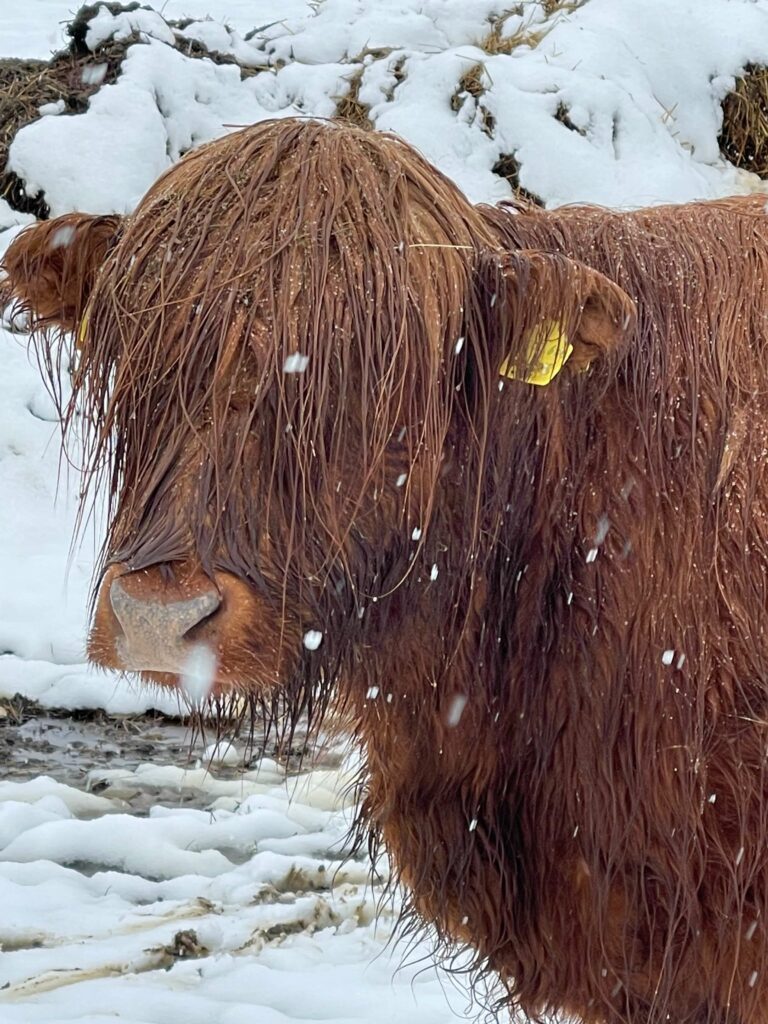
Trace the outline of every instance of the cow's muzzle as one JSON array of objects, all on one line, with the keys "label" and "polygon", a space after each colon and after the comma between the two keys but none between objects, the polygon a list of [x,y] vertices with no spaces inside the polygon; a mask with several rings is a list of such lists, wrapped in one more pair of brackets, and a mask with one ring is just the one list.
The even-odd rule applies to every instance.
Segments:
[{"label": "cow's muzzle", "polygon": [[164,564],[133,571],[125,564],[115,563],[107,569],[97,597],[89,643],[89,659],[105,667],[157,675],[184,676],[201,647],[206,647],[215,660],[219,662],[222,639],[237,602],[236,583],[225,574],[217,574],[215,579],[185,563]]},{"label": "cow's muzzle", "polygon": [[205,622],[209,636],[215,632],[213,619],[222,603],[221,597],[215,588],[205,590],[195,596],[179,600],[167,600],[133,596],[128,591],[122,577],[112,581],[109,590],[110,604],[122,632],[115,637],[115,649],[122,668],[131,671],[157,671],[177,673],[184,671],[193,648],[206,641],[200,626]]},{"label": "cow's muzzle", "polygon": [[181,684],[185,690],[221,694],[235,687],[248,688],[274,684],[294,668],[297,655],[303,650],[299,623],[288,622],[244,580],[228,571],[203,572],[196,562],[182,560],[133,570],[126,563],[113,563],[107,568],[96,597],[88,644],[88,660],[102,667],[139,673],[145,682],[171,686]]}]

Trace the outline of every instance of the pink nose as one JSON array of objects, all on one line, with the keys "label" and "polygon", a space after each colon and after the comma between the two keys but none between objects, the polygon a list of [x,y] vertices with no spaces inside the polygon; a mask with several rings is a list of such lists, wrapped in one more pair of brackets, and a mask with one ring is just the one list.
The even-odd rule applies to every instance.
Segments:
[{"label": "pink nose", "polygon": [[110,603],[124,635],[115,638],[116,651],[124,669],[131,671],[158,671],[178,673],[183,671],[195,645],[196,637],[188,637],[190,630],[211,618],[221,605],[221,597],[215,589],[208,590],[191,598],[169,602],[136,598],[127,593],[119,578],[112,582],[109,591]]}]

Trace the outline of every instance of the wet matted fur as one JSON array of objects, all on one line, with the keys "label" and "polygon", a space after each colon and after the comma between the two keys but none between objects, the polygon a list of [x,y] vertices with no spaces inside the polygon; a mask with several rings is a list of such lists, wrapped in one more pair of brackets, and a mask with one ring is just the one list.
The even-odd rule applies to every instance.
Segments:
[{"label": "wet matted fur", "polygon": [[[281,692],[289,713],[321,716],[332,699],[344,706],[366,760],[359,831],[386,845],[415,921],[431,921],[448,953],[465,941],[476,950],[475,968],[501,977],[509,1007],[599,1021],[758,1022],[768,1016],[767,576],[768,564],[768,221],[759,198],[617,214],[597,209],[473,208],[449,182],[402,142],[374,133],[290,119],[261,125],[203,147],[162,178],[125,223],[94,283],[76,286],[66,305],[79,311],[81,349],[67,421],[81,411],[89,424],[88,473],[108,484],[113,505],[104,561],[134,568],[194,564],[211,577],[228,573],[246,585],[255,609],[232,646],[231,675],[256,702]],[[555,324],[574,344],[574,354],[548,387],[524,383],[540,325]],[[32,231],[19,237],[5,261],[16,296],[36,314],[33,286],[45,264]],[[296,352],[309,358],[303,373],[284,373],[285,360]],[[307,628],[323,631],[317,651],[300,645]],[[518,368],[517,379],[499,378],[505,359]],[[74,239],[88,221],[73,214]]]}]

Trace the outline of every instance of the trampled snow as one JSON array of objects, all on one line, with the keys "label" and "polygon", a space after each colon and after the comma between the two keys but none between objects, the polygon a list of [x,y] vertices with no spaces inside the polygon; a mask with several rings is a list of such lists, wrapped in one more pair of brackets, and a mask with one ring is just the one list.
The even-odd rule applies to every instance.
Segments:
[{"label": "trampled snow", "polygon": [[[539,4],[476,0],[167,0],[155,12],[100,13],[91,25],[89,45],[114,36],[133,39],[117,81],[96,91],[85,114],[67,117],[53,104],[16,136],[9,159],[32,193],[41,188],[53,211],[129,212],[158,175],[186,151],[242,125],[277,116],[330,116],[352,86],[376,128],[397,132],[418,147],[475,200],[494,201],[510,194],[510,184],[493,169],[501,158],[515,157],[521,185],[551,205],[582,200],[624,206],[716,196],[765,188],[755,177],[730,166],[719,155],[720,103],[747,64],[768,64],[768,0],[593,0],[547,19]],[[232,779],[223,770],[241,751],[209,747],[205,765],[154,764],[92,772],[79,789],[45,776],[0,784],[0,1020],[12,1024],[124,1021],[128,1024],[272,1024],[309,1019],[446,1024],[467,1009],[466,1001],[430,965],[427,938],[396,972],[404,951],[388,946],[398,903],[375,909],[381,892],[365,859],[345,859],[351,760],[290,778],[272,761]],[[129,680],[88,670],[83,661],[90,576],[99,543],[99,516],[72,551],[78,475],[60,464],[58,423],[25,335],[0,329],[0,699],[22,693],[48,707],[103,708],[115,715],[157,706],[171,715],[179,709],[175,697],[139,689]],[[65,43],[64,27],[76,6],[66,0],[28,0],[0,8],[0,55],[44,58]],[[33,219],[0,200],[0,251]],[[235,58],[243,68],[189,57],[183,48],[194,41]],[[495,24],[497,41],[520,40],[511,57],[487,44]],[[193,693],[206,689],[205,664],[189,668]],[[464,698],[458,694],[448,717],[458,722]],[[179,31],[168,23],[183,16],[198,19]],[[479,85],[466,89],[468,72]]]},{"label": "trampled snow", "polygon": [[[4,909],[0,932],[0,1018],[4,1022],[93,1022],[118,1018],[128,1024],[230,1024],[299,1020],[447,1023],[454,1018],[435,969],[418,962],[398,971],[399,953],[384,947],[392,931],[396,904],[377,909],[377,890],[369,885],[369,865],[344,857],[350,809],[342,795],[345,780],[337,771],[316,771],[287,783],[268,761],[261,769],[228,784],[217,783],[206,773],[146,767],[134,773],[103,772],[98,798],[42,778],[20,784],[0,784],[0,897]],[[147,817],[126,813],[124,796],[176,783],[179,794],[197,792],[211,801],[208,809],[154,806]]]}]

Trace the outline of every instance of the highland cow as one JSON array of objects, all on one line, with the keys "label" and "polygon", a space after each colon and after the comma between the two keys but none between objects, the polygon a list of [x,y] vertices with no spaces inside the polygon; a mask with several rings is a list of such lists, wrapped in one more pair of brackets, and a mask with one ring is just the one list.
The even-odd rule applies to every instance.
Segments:
[{"label": "highland cow", "polygon": [[768,224],[761,197],[621,213],[583,207],[548,212],[516,206],[474,207],[412,148],[391,136],[290,118],[248,128],[195,151],[160,179],[129,218],[70,215],[21,233],[4,259],[10,289],[37,329],[72,330],[79,347],[65,422],[86,422],[86,476],[111,494],[110,525],[96,591],[89,651],[92,661],[172,685],[201,644],[214,652],[216,693],[244,693],[271,712],[320,723],[329,706],[344,713],[364,753],[360,832],[385,845],[414,921],[429,922],[447,951],[469,945],[477,971],[500,979],[510,1009],[603,1021],[747,1024],[768,1018]]}]

